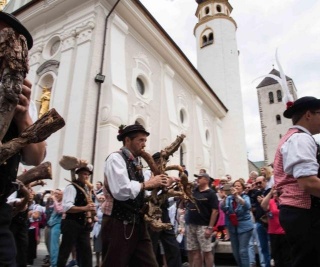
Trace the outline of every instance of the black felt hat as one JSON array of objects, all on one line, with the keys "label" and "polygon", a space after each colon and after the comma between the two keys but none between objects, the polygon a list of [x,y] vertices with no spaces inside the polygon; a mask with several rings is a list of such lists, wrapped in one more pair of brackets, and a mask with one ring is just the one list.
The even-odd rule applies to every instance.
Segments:
[{"label": "black felt hat", "polygon": [[310,110],[320,108],[320,99],[314,98],[316,97],[307,96],[306,97],[302,97],[298,99],[291,105],[287,107],[286,111],[284,111],[283,116],[287,118],[292,118],[292,117],[296,112],[306,110]]},{"label": "black felt hat", "polygon": [[154,160],[160,159],[161,154],[159,153],[161,152],[157,152],[153,154],[152,157]]},{"label": "black felt hat", "polygon": [[198,174],[194,174],[194,177],[198,177],[197,178],[201,177],[205,177],[206,178],[214,181],[214,179],[213,178],[208,175],[210,174],[204,173],[200,173]]},{"label": "black felt hat", "polygon": [[146,134],[148,137],[150,134],[150,133],[146,131],[144,127],[140,124],[139,123],[135,123],[135,124],[127,126],[125,126],[121,125],[119,128],[118,135],[117,137],[118,141],[123,141],[125,137],[129,134],[136,132],[140,132]]},{"label": "black felt hat", "polygon": [[93,166],[91,165],[86,165],[88,166],[77,168],[75,171],[75,173],[78,174],[83,171],[86,171],[90,173],[90,176],[93,172]]},{"label": "black felt hat", "polygon": [[33,39],[31,35],[27,29],[23,26],[17,18],[10,14],[2,11],[0,11],[0,21],[2,21],[4,22],[14,29],[17,32],[21,34],[26,38],[29,51],[32,48],[33,44]]}]

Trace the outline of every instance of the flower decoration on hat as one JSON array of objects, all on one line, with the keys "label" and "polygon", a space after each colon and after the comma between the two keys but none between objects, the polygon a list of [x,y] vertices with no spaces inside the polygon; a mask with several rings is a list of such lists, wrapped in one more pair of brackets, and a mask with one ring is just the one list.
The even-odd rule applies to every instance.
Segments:
[{"label": "flower decoration on hat", "polygon": [[286,103],[286,107],[287,109],[293,106],[294,103],[290,101]]}]

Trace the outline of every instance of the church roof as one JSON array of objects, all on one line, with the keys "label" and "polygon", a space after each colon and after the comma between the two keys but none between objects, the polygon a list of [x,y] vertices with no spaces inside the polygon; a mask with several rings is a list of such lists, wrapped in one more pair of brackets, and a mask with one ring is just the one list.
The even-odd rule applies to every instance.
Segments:
[{"label": "church roof", "polygon": [[[256,88],[259,89],[257,88],[265,87],[271,85],[279,83],[274,79],[269,77],[265,77]],[[274,69],[273,68],[269,74],[272,74],[277,76],[280,77],[280,72],[278,70]],[[293,79],[291,78],[287,76],[286,75],[286,80],[289,81]]]}]

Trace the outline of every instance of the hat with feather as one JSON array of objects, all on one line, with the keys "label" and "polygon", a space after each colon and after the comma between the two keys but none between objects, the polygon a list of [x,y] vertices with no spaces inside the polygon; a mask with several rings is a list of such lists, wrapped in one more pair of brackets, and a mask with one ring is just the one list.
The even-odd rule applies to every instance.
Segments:
[{"label": "hat with feather", "polygon": [[136,132],[140,132],[146,134],[148,137],[150,134],[150,133],[146,131],[144,127],[140,124],[137,121],[135,124],[126,126],[127,125],[120,125],[119,128],[118,135],[117,137],[118,141],[122,141],[126,138],[125,137],[132,133]]}]

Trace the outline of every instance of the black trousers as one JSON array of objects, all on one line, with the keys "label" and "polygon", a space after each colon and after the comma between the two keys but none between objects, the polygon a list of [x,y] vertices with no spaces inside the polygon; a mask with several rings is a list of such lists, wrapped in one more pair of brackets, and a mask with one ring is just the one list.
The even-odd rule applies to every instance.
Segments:
[{"label": "black trousers", "polygon": [[60,267],[65,267],[69,256],[73,247],[76,246],[78,254],[77,257],[79,260],[78,264],[82,267],[92,267],[92,253],[90,239],[90,231],[87,230],[84,225],[80,225],[80,224],[73,220],[68,219],[64,219],[61,223],[61,228],[62,240],[60,245],[57,266]]},{"label": "black trousers", "polygon": [[[179,243],[177,242],[175,234],[173,230],[165,230],[157,232],[150,229],[149,228],[149,232],[153,247],[153,248],[155,255],[157,255],[159,247],[159,240],[160,240],[163,246],[168,267],[179,267],[182,265],[181,260],[180,250]],[[169,223],[170,221],[169,215],[167,209],[162,209],[162,222]],[[163,265],[160,265],[158,260],[159,267]]]},{"label": "black trousers", "polygon": [[17,222],[13,220],[10,226],[10,229],[13,234],[15,241],[16,244],[20,244],[16,247],[17,249],[17,254],[16,259],[17,267],[25,267],[27,264],[28,241],[28,229],[27,224],[25,221]]},{"label": "black trousers", "polygon": [[34,259],[38,258],[37,257],[37,247],[36,232],[35,228],[28,230],[28,237],[27,262],[29,265],[33,265]]},{"label": "black trousers", "polygon": [[102,240],[102,267],[158,267],[157,261],[153,252],[152,244],[144,221],[142,221],[138,224],[130,224],[124,225],[123,221],[118,220],[109,216],[103,215],[101,232]]},{"label": "black trousers", "polygon": [[0,203],[0,266],[3,267],[15,267],[16,265],[15,261],[16,253],[16,248],[13,235],[9,228],[11,221],[12,208],[7,204],[5,203]]},{"label": "black trousers", "polygon": [[291,266],[294,267],[320,267],[320,247],[319,243],[320,239],[320,209],[318,208],[305,209],[297,208],[289,206],[280,206],[280,217],[279,217],[281,226],[283,227],[286,233],[286,237],[290,245],[291,253]]},{"label": "black trousers", "polygon": [[269,234],[270,238],[271,248],[271,255],[274,260],[275,264],[276,267],[291,267],[290,247],[285,234]]},{"label": "black trousers", "polygon": [[182,263],[181,262],[181,258],[179,245],[177,241],[173,230],[165,230],[158,232],[153,231],[149,229],[149,232],[153,247],[153,249],[156,256],[158,251],[159,245],[159,240],[160,240],[163,246],[168,267],[180,267]]}]

